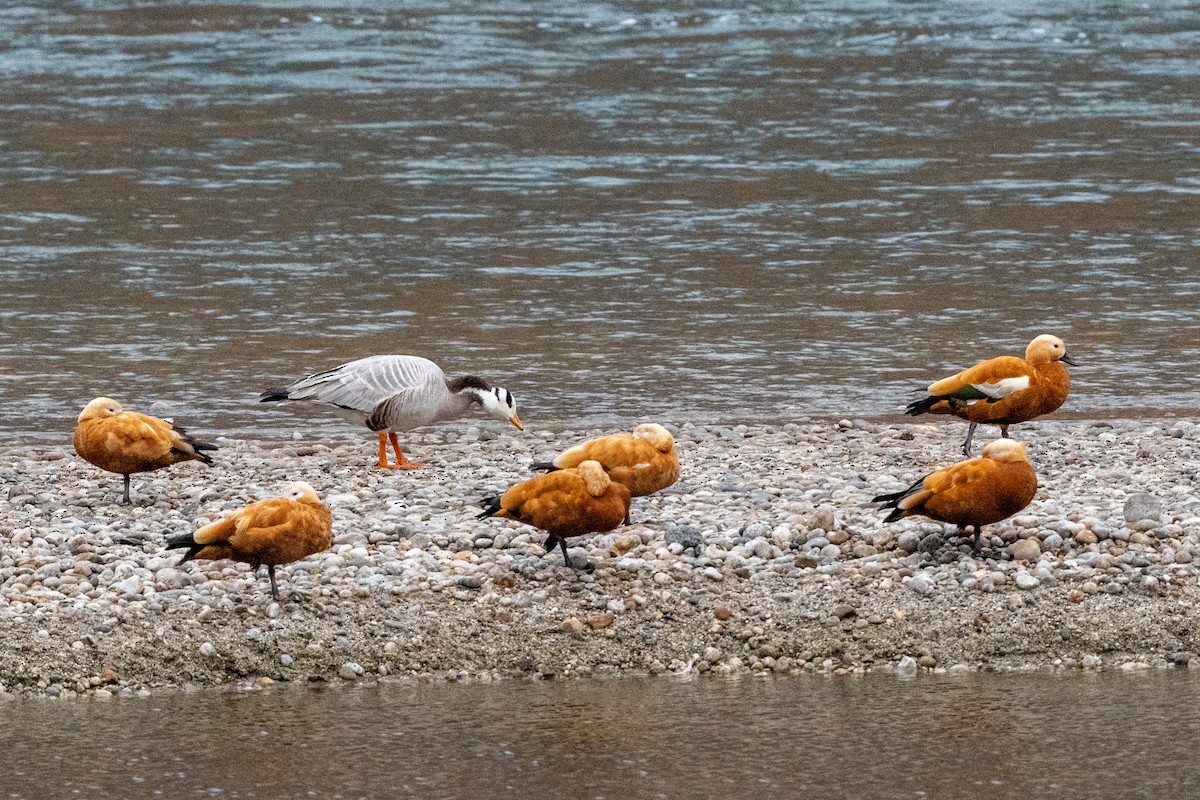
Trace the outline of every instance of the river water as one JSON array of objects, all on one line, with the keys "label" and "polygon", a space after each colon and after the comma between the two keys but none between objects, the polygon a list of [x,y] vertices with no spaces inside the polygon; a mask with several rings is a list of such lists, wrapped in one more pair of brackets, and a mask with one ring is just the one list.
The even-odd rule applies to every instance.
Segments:
[{"label": "river water", "polygon": [[[184,421],[198,434],[269,438],[312,427],[311,418],[254,403],[262,389],[369,353],[426,354],[454,374],[475,372],[515,391],[526,425],[601,425],[641,418],[735,422],[897,414],[913,388],[984,356],[1019,352],[1036,333],[1059,333],[1080,363],[1064,415],[1192,415],[1200,398],[1200,232],[1200,7],[1190,2],[831,0],[776,4],[431,2],[79,2],[0,4],[0,443],[67,442],[79,408],[99,393]],[[925,680],[622,681],[168,695],[108,702],[19,701],[2,707],[2,797],[672,797],[1019,798],[1188,797],[1199,782],[1197,680],[1186,673],[1142,676],[977,676]]]},{"label": "river water", "polygon": [[0,17],[0,432],[6,441],[64,441],[83,402],[100,393],[186,421],[196,432],[268,438],[313,424],[306,417],[253,402],[262,388],[371,353],[426,354],[454,373],[475,372],[513,390],[529,425],[598,424],[637,418],[746,422],[835,415],[891,416],[928,381],[985,356],[1018,352],[1038,332],[1061,334],[1080,364],[1064,415],[1190,414],[1200,399],[1200,272],[1196,271],[1200,183],[1200,8],[1190,2],[896,2],[845,0],[721,6],[701,3],[321,2],[138,3],[93,1],[2,5]]},{"label": "river water", "polygon": [[1195,742],[1200,739],[1200,679],[1185,671],[1145,674],[924,676],[909,682],[888,676],[680,681],[668,678],[315,690],[288,688],[249,693],[214,691],[101,701],[25,700],[4,704],[0,741],[6,767],[0,774],[0,795],[15,800],[76,797],[149,798],[550,798],[837,798],[875,800],[969,797],[990,800],[1193,797],[1200,774]]}]

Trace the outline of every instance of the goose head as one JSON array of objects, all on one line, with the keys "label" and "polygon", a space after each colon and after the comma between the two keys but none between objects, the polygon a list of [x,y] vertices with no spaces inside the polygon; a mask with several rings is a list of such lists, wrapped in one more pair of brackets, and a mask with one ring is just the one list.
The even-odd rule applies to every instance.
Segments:
[{"label": "goose head", "polygon": [[122,412],[122,406],[116,401],[110,398],[104,397],[98,397],[88,403],[81,412],[78,418],[78,422],[82,422],[86,419],[113,416]]},{"label": "goose head", "polygon": [[490,389],[478,392],[481,404],[488,413],[497,418],[509,422],[519,430],[523,430],[523,426],[517,413],[515,400],[512,394],[506,389],[502,387],[491,387]]}]

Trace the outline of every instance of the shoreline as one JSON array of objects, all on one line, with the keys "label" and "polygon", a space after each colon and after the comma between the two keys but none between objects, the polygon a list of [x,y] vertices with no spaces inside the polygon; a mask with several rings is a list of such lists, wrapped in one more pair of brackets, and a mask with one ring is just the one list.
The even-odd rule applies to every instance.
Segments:
[{"label": "shoreline", "polygon": [[[391,679],[488,681],[521,676],[568,677],[601,674],[855,672],[1122,667],[1198,667],[1200,500],[1196,495],[1200,427],[1182,419],[1037,421],[1014,427],[1040,477],[1037,498],[1015,517],[984,529],[984,559],[972,559],[968,541],[946,540],[949,527],[919,517],[887,525],[869,499],[956,460],[965,425],[955,420],[881,423],[853,420],[738,426],[663,423],[677,435],[682,478],[666,492],[634,500],[632,526],[571,540],[572,556],[585,555],[595,572],[573,572],[541,547],[544,534],[506,520],[475,520],[480,498],[531,476],[527,466],[604,430],[511,432],[467,419],[402,438],[406,452],[430,465],[411,473],[376,469],[373,438],[324,419],[288,440],[253,443],[217,438],[216,467],[187,464],[133,477],[134,506],[118,506],[121,479],[83,462],[68,445],[0,450],[0,647],[0,695],[98,696],[201,685]],[[334,512],[334,549],[279,569],[280,603],[271,602],[266,575],[229,562],[188,563],[161,549],[166,536],[189,531],[294,479],[311,482]],[[1163,502],[1160,518],[1126,521],[1123,511],[1128,494],[1151,494]]]}]

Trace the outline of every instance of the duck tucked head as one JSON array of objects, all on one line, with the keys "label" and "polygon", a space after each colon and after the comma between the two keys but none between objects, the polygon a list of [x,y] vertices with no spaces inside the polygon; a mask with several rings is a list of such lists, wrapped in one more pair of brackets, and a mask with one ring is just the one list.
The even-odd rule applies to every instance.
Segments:
[{"label": "duck tucked head", "polygon": [[1032,340],[1027,347],[1025,357],[1027,361],[1034,364],[1045,363],[1060,360],[1075,367],[1075,363],[1068,357],[1065,343],[1058,337],[1044,333]]},{"label": "duck tucked head", "polygon": [[1002,438],[989,443],[982,451],[981,457],[989,458],[1002,463],[1007,463],[1027,461],[1027,450],[1025,444],[1011,439]]},{"label": "duck tucked head", "polygon": [[319,503],[320,498],[315,489],[309,483],[301,481],[286,483],[281,489],[281,496],[289,500],[296,501],[305,501]]},{"label": "duck tucked head", "polygon": [[81,422],[87,419],[111,416],[119,413],[123,410],[121,404],[111,398],[103,397],[98,397],[88,403],[84,408],[80,414],[77,421]]},{"label": "duck tucked head", "polygon": [[601,496],[612,482],[600,462],[593,460],[585,460],[576,467],[578,474],[583,478],[588,492],[593,496]]},{"label": "duck tucked head", "polygon": [[674,439],[671,433],[661,425],[654,423],[643,423],[635,427],[632,434],[635,438],[644,439],[662,453],[670,451],[674,444]]}]

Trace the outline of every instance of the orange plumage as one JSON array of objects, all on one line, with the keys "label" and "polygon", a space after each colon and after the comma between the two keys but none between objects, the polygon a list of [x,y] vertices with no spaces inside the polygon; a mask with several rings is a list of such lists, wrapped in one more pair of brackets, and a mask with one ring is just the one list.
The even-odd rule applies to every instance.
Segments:
[{"label": "orange plumage", "polygon": [[560,469],[576,467],[585,460],[598,461],[607,472],[611,480],[626,486],[634,497],[645,496],[674,484],[678,480],[680,468],[674,445],[674,436],[662,426],[654,423],[644,423],[635,427],[632,433],[619,433],[596,438],[567,449],[551,462],[534,464],[534,468],[547,469]]},{"label": "orange plumage", "polygon": [[999,439],[987,445],[979,458],[963,461],[931,473],[901,492],[876,496],[872,501],[894,510],[884,521],[888,523],[914,514],[957,525],[960,536],[970,525],[975,528],[975,554],[979,555],[980,526],[1006,519],[1027,506],[1035,496],[1037,488],[1036,474],[1028,461],[1025,444],[1008,439]]},{"label": "orange plumage", "polygon": [[203,451],[216,451],[218,447],[195,440],[183,430],[162,419],[137,412],[123,410],[117,401],[102,396],[88,403],[79,416],[73,445],[81,457],[104,470],[123,475],[124,479],[123,503],[129,503],[130,474],[155,470],[184,461],[198,460],[210,466],[213,462]]},{"label": "orange plumage", "polygon": [[963,448],[964,455],[970,455],[973,433],[978,423],[998,424],[1001,428],[1001,435],[1006,438],[1009,425],[1030,420],[1052,412],[1060,407],[1068,395],[1070,384],[1069,374],[1064,364],[1076,365],[1067,355],[1065,343],[1059,338],[1049,335],[1039,335],[1027,346],[1024,358],[1005,356],[987,360],[948,378],[935,382],[928,387],[929,396],[908,406],[906,413],[914,416],[924,413],[949,414],[971,422]]},{"label": "orange plumage", "polygon": [[272,596],[278,600],[274,566],[294,562],[332,546],[332,515],[311,485],[303,482],[295,482],[283,486],[283,497],[262,500],[245,506],[219,521],[203,527],[192,534],[186,534],[168,539],[167,549],[189,548],[180,564],[195,559],[227,559],[249,563],[256,569],[267,564]]},{"label": "orange plumage", "polygon": [[627,487],[610,479],[599,462],[587,459],[574,468],[568,468],[541,475],[512,487],[499,497],[490,499],[480,519],[493,516],[516,520],[548,532],[547,550],[552,549],[556,541],[561,548],[565,563],[570,567],[565,538],[612,530],[626,519],[632,499]]}]

